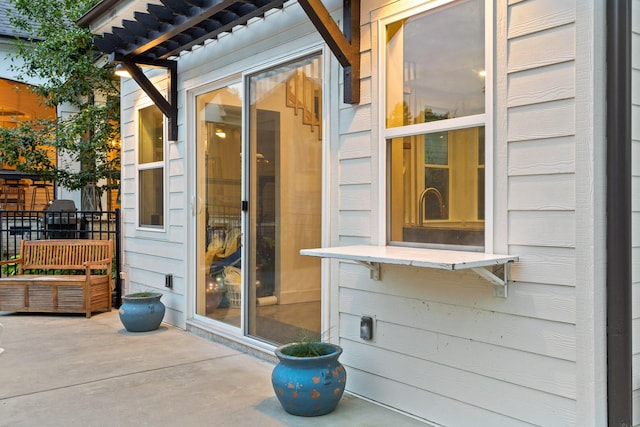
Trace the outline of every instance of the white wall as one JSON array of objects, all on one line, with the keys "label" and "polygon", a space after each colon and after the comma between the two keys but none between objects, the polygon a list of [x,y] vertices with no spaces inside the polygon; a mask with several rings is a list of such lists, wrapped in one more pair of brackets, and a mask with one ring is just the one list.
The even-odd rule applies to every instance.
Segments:
[{"label": "white wall", "polygon": [[[184,126],[179,132],[179,140],[175,142],[165,141],[165,228],[159,231],[138,229],[136,160],[137,156],[137,112],[139,108],[151,105],[151,101],[132,79],[123,79],[121,85],[122,100],[121,111],[121,138],[122,142],[121,165],[121,203],[123,226],[124,271],[126,275],[123,294],[154,289],[164,293],[163,302],[167,308],[164,321],[181,327],[185,327],[185,310],[186,232],[186,213],[188,209],[186,182],[184,174]],[[166,73],[162,70],[152,70],[148,75],[162,94],[166,92]],[[164,288],[165,274],[174,274],[173,289]],[[184,123],[184,108],[180,109],[179,125]]]},{"label": "white wall", "polygon": [[[493,297],[491,286],[471,272],[448,272],[408,267],[382,266],[382,281],[371,281],[368,270],[353,263],[331,262],[330,330],[345,350],[341,359],[348,369],[347,390],[441,425],[470,426],[564,425],[603,426],[606,415],[604,383],[604,193],[602,45],[603,0],[500,0],[496,2],[494,188],[494,252],[520,255],[520,262],[512,267],[513,284],[506,299]],[[193,167],[193,110],[189,114],[190,91],[306,46],[319,39],[294,3],[268,16],[268,26],[261,20],[179,58],[179,139],[167,147],[167,199],[166,232],[156,233],[137,229],[135,205],[135,105],[148,105],[148,99],[133,81],[123,81],[123,207],[127,285],[130,290],[153,288],[163,291],[168,309],[165,321],[184,327],[193,284],[194,228],[189,208],[195,185]],[[362,1],[361,104],[353,107],[342,103],[341,71],[333,57],[328,85],[331,158],[330,167],[330,244],[376,244],[385,239],[377,207],[384,192],[378,124],[378,27],[369,20],[384,8],[404,7],[410,2],[383,0]],[[376,316],[374,342],[365,342],[359,339],[359,318],[364,314]],[[164,273],[174,273],[174,290],[164,289]],[[162,75],[155,74],[158,87],[165,87]],[[635,324],[640,323],[638,309],[634,307]],[[640,389],[636,375],[633,387]],[[640,164],[636,148],[633,157]]]},{"label": "white wall", "polygon": [[[383,266],[382,281],[372,281],[366,268],[343,262],[332,279],[339,288],[339,315],[340,343],[345,349],[342,359],[349,369],[348,390],[443,425],[602,425],[604,418],[603,369],[603,272],[602,243],[603,233],[603,170],[600,152],[603,110],[592,107],[603,87],[594,70],[602,71],[602,51],[595,48],[594,23],[602,13],[589,2],[533,0],[509,1],[496,1],[496,47],[494,252],[520,255],[520,262],[514,265],[508,299],[494,298],[489,286],[470,273]],[[382,83],[375,78],[378,65],[377,24],[367,18],[403,6],[402,2],[367,1],[362,14],[362,104],[355,108],[340,108],[340,147],[338,152],[339,202],[333,222],[338,225],[336,244],[373,243],[383,242],[375,208],[382,183],[379,161],[377,90]],[[359,339],[359,319],[362,314],[376,315],[375,342],[368,344]]]},{"label": "white wall", "polygon": [[19,67],[24,63],[20,57],[15,56],[16,51],[13,39],[0,37],[0,78],[5,78],[29,84],[37,84],[42,82],[42,79],[24,78],[19,78]]},{"label": "white wall", "polygon": [[17,74],[17,72],[13,70],[13,66],[21,64],[23,62],[20,59],[15,57],[16,50],[11,39],[0,37],[0,77],[9,79],[19,81]]}]

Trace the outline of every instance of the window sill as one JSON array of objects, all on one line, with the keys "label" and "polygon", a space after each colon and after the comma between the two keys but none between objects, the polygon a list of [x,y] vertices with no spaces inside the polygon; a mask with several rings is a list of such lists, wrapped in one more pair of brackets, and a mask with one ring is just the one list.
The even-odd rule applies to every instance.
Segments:
[{"label": "window sill", "polygon": [[[447,250],[389,246],[359,245],[327,248],[304,249],[300,251],[301,255],[349,260],[365,266],[370,270],[372,279],[380,281],[380,264],[388,264],[447,270],[451,271],[469,269],[475,272],[494,286],[494,295],[506,298],[510,264],[519,260],[518,256]],[[500,266],[497,270],[502,270],[502,277],[497,276],[495,269]],[[492,270],[486,269],[493,266]]]}]

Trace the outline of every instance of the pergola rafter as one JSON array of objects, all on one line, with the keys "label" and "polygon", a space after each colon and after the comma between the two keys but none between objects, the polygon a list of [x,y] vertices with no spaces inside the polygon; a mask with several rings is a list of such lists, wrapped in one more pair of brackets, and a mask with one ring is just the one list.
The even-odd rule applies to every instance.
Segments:
[{"label": "pergola rafter", "polygon": [[[161,0],[161,4],[148,4],[146,11],[135,11],[133,20],[122,20],[121,26],[115,26],[108,32],[95,36],[95,45],[113,60],[122,63],[136,81],[169,119],[169,139],[177,140],[177,68],[171,59],[183,52],[203,43],[207,40],[214,39],[238,26],[245,25],[252,19],[264,17],[266,12],[283,6],[286,0]],[[359,103],[360,55],[360,0],[343,0],[343,30],[338,27],[321,0],[299,0],[300,5],[343,67],[344,73],[344,102],[352,104]],[[141,65],[166,68],[170,74],[170,89],[166,100],[144,75],[139,67]],[[78,22],[83,26],[89,26],[107,11],[104,0]],[[111,0],[110,5],[119,3]]]}]

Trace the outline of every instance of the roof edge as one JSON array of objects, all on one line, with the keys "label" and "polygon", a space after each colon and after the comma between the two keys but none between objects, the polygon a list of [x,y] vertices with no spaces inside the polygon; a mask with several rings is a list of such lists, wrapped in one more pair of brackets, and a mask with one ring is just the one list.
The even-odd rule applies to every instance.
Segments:
[{"label": "roof edge", "polygon": [[100,19],[110,11],[115,8],[124,1],[120,0],[103,0],[98,3],[77,21],[77,24],[81,27],[85,28],[89,28],[91,24]]}]

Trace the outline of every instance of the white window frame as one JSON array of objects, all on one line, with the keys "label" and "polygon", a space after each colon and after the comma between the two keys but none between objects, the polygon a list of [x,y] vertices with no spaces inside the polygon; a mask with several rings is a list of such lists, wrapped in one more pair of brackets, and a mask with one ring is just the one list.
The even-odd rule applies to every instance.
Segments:
[{"label": "white window frame", "polygon": [[[152,103],[147,103],[137,106],[135,116],[135,134],[136,138],[135,153],[135,189],[136,201],[135,205],[136,225],[136,229],[146,231],[157,233],[166,231],[167,211],[167,196],[168,192],[166,175],[167,149],[168,145],[167,118],[163,113],[163,155],[161,161],[145,163],[140,163],[140,112],[147,108],[156,105]],[[163,193],[163,203],[162,210],[163,218],[162,225],[156,226],[140,223],[140,171],[155,169],[162,169]]]},{"label": "white window frame", "polygon": [[[485,0],[485,94],[485,113],[449,119],[445,121],[428,122],[400,127],[386,128],[386,26],[392,23],[459,0],[441,0],[439,1],[427,1],[417,6],[412,6],[402,9],[396,6],[381,9],[378,15],[377,37],[378,77],[378,119],[379,187],[378,209],[379,221],[378,234],[383,245],[389,245],[388,177],[388,161],[387,154],[388,140],[392,138],[481,126],[485,127],[485,236],[484,253],[492,253],[494,245],[493,239],[494,219],[493,205],[494,201],[493,189],[494,185],[494,76],[494,17],[493,1]],[[409,241],[402,245],[413,246]]]},{"label": "white window frame", "polygon": [[[485,114],[450,119],[446,123],[434,122],[403,127],[401,132],[394,128],[386,129],[386,98],[385,37],[388,24],[452,2],[457,0],[408,0],[403,2],[394,2],[371,12],[372,65],[373,72],[371,78],[373,99],[371,104],[372,116],[378,122],[371,127],[373,141],[378,141],[377,151],[372,152],[372,160],[378,171],[378,179],[372,181],[373,192],[378,197],[372,215],[375,228],[371,245],[336,246],[302,250],[302,255],[341,260],[350,260],[369,269],[371,280],[382,280],[381,265],[388,264],[454,271],[470,269],[494,286],[494,296],[507,298],[510,279],[510,264],[519,260],[519,256],[494,254],[494,165],[494,107],[495,97],[494,86],[495,54],[493,33],[496,27],[493,0],[485,0],[485,91],[492,96],[485,97]],[[484,252],[470,252],[462,248],[458,250],[444,250],[410,246],[392,246],[387,244],[388,228],[387,194],[388,190],[387,149],[389,139],[403,135],[411,135],[470,127],[478,124],[485,125],[485,239]],[[491,270],[498,265],[505,265],[501,277]]]}]

